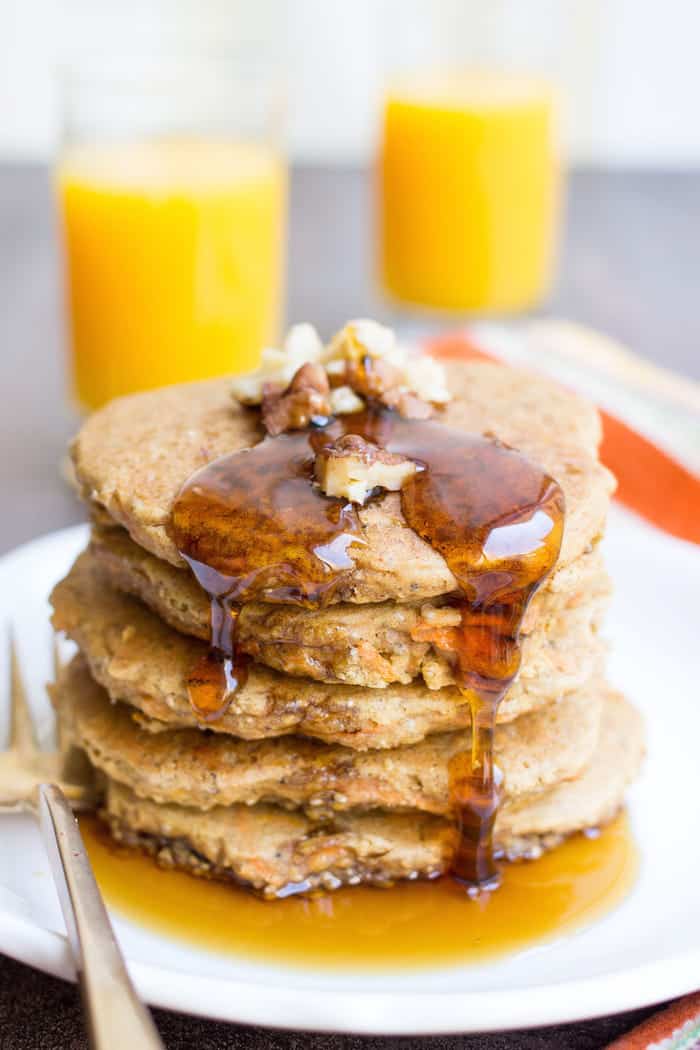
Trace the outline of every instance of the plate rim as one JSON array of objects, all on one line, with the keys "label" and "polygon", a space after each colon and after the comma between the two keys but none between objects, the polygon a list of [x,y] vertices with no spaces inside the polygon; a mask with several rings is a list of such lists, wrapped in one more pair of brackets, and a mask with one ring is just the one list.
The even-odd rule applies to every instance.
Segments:
[{"label": "plate rim", "polygon": [[[328,989],[313,985],[285,987],[283,974],[269,974],[264,981],[199,975],[130,960],[129,969],[139,993],[153,1006],[212,1019],[273,1028],[362,1035],[421,1036],[515,1030],[589,1019],[653,1004],[696,990],[700,971],[700,945],[642,965],[571,980],[555,981],[519,988],[478,991],[431,991]],[[76,980],[65,936],[2,907],[0,911],[0,951],[12,958],[62,979]],[[31,548],[55,542],[78,542],[88,534],[89,526],[84,523],[56,530],[33,539],[0,556],[0,575],[10,560],[31,554]],[[669,536],[638,518],[639,524],[677,545],[695,549],[693,545]]]},{"label": "plate rim", "polygon": [[[151,1006],[216,1020],[281,1029],[364,1035],[426,1036],[515,1030],[585,1020],[652,1005],[695,991],[700,970],[700,949],[694,949],[640,966],[572,981],[552,982],[518,989],[474,992],[334,991],[315,986],[286,988],[280,975],[264,983],[189,974],[140,962],[129,961],[129,971],[140,994]],[[76,981],[65,937],[2,909],[0,919],[4,954],[58,978]],[[9,951],[3,936],[14,931],[17,941]]]}]

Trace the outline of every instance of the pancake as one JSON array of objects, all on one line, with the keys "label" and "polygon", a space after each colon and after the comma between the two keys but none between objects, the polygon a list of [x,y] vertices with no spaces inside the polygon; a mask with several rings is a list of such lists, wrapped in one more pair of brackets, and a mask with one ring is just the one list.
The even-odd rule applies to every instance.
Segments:
[{"label": "pancake", "polygon": [[[154,737],[136,726],[127,706],[111,704],[103,689],[95,683],[80,656],[74,659],[51,691],[62,724],[71,728],[71,741],[86,752],[92,764],[111,779],[130,788],[137,796],[161,803],[175,803],[202,810],[239,803],[269,802],[307,810],[315,820],[346,809],[416,810],[439,814],[449,814],[448,763],[453,754],[469,746],[470,732],[438,735],[409,748],[361,752],[295,737],[252,742],[192,729],[165,732]],[[577,776],[592,758],[599,732],[603,685],[497,728],[494,757],[504,777],[504,796],[513,799]]]},{"label": "pancake", "polygon": [[[392,685],[380,690],[318,682],[279,673],[259,665],[252,665],[246,683],[236,692],[226,713],[206,727],[252,740],[296,732],[358,749],[394,747],[418,742],[429,734],[463,729],[470,725],[469,701],[454,687],[431,689],[418,680],[407,685]],[[147,728],[186,727],[199,725],[187,695],[187,676],[208,648],[205,642],[175,632],[137,600],[111,588],[91,562],[89,555],[82,555],[52,595],[54,627],[67,633],[79,646],[96,681],[106,689],[111,699],[130,703],[148,719]],[[586,623],[579,631],[567,629],[561,637],[541,644],[532,636],[526,640],[524,668],[499,707],[499,721],[506,722],[580,688],[599,673],[604,649],[592,624]]]},{"label": "pancake", "polygon": [[[316,611],[256,602],[244,605],[239,618],[239,645],[257,661],[282,672],[318,680],[379,688],[394,683],[407,684],[420,674],[430,688],[440,688],[455,683],[450,663],[428,639],[436,629],[434,609],[441,608],[447,599],[437,599],[432,602],[358,604],[344,603]],[[132,541],[123,529],[94,529],[89,550],[100,571],[115,588],[137,596],[176,630],[207,640],[210,636],[208,599],[193,576],[151,555]],[[552,586],[542,588],[531,603],[524,626],[524,634],[539,631],[540,646],[545,639],[578,631],[570,610],[583,606],[579,623],[599,624],[607,603],[611,587],[599,550],[593,549],[554,575]],[[534,640],[526,654],[525,668],[534,660]],[[455,610],[445,612],[447,622],[459,622]]]},{"label": "pancake", "polygon": [[[173,502],[182,484],[200,467],[226,453],[249,447],[261,439],[258,414],[231,402],[229,380],[222,379],[139,394],[113,401],[88,419],[73,445],[73,461],[81,491],[102,518],[125,527],[138,544],[174,566],[183,564],[169,532]],[[566,500],[566,523],[559,565],[571,564],[602,532],[614,479],[596,459],[601,427],[595,408],[545,378],[482,362],[448,365],[448,384],[455,398],[439,417],[447,424],[472,433],[494,435],[540,464],[561,484]],[[359,509],[363,541],[348,548],[355,567],[348,570],[334,596],[338,601],[365,602],[422,600],[453,592],[458,584],[443,558],[408,526],[402,514],[399,493],[386,493]]]},{"label": "pancake", "polygon": [[[424,813],[352,812],[334,815],[332,825],[317,824],[302,813],[264,804],[220,806],[204,812],[176,804],[164,805],[138,797],[131,789],[107,778],[103,815],[117,841],[146,848],[164,865],[180,867],[200,875],[234,879],[269,897],[319,888],[330,889],[364,882],[385,884],[400,878],[434,877],[448,868],[455,830],[443,817]],[[495,838],[498,851],[510,858],[533,856],[560,843],[567,834],[611,820],[622,803],[624,789],[638,771],[643,754],[643,728],[638,713],[619,695],[611,691],[605,699],[599,740],[593,760],[579,778],[501,807],[496,821]]]}]

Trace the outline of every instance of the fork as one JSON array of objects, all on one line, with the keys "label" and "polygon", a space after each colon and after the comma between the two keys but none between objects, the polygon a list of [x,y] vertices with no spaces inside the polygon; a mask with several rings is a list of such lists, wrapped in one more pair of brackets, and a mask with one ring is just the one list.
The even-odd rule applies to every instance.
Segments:
[{"label": "fork", "polygon": [[[90,809],[94,802],[94,792],[90,770],[84,756],[73,747],[59,748],[51,752],[40,747],[27,699],[26,691],[20,669],[17,646],[11,630],[8,639],[10,692],[10,722],[8,748],[0,751],[0,812],[37,812],[39,784],[52,783],[58,785],[74,809]],[[53,653],[54,681],[58,677],[61,667],[59,652],[54,638]]]},{"label": "fork", "polygon": [[[70,747],[49,752],[40,748],[29,708],[14,637],[10,633],[9,646],[10,672],[10,727],[9,748],[0,754],[0,812],[30,811],[38,814],[77,972],[87,1023],[90,1045],[96,1050],[163,1050],[163,1046],[149,1012],[138,997],[131,982],[100,893],[71,808],[88,808],[96,801],[91,780],[86,774],[87,762],[79,763],[77,749]],[[59,656],[54,640],[54,673],[60,672]]]}]

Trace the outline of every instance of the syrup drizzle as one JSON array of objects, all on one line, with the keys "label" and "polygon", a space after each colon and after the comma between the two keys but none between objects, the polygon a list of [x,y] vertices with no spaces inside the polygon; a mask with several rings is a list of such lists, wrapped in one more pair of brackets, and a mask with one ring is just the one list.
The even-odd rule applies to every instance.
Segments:
[{"label": "syrup drizzle", "polygon": [[173,533],[178,549],[211,599],[212,651],[190,675],[189,692],[194,711],[205,721],[221,716],[245,678],[247,659],[236,644],[236,624],[241,604],[255,600],[320,608],[333,601],[353,564],[351,547],[364,541],[356,507],[325,495],[312,483],[315,453],[348,432],[415,461],[420,468],[401,490],[402,511],[409,526],[444,557],[459,585],[452,600],[461,613],[461,626],[437,629],[425,637],[451,659],[458,688],[469,703],[472,717],[471,747],[455,755],[449,764],[450,793],[456,832],[451,872],[470,889],[495,888],[499,878],[492,847],[492,833],[500,799],[501,776],[493,761],[493,737],[498,706],[520,666],[519,630],[530,600],[557,560],[563,531],[564,501],[559,484],[526,458],[500,443],[468,434],[431,420],[406,420],[387,410],[373,407],[303,432],[266,439],[252,449],[227,455],[202,468],[184,484],[173,509]]},{"label": "syrup drizzle", "polygon": [[313,484],[314,458],[307,432],[267,438],[251,449],[222,457],[198,471],[182,488],[173,510],[173,531],[177,547],[210,600],[211,649],[189,676],[189,693],[194,712],[208,722],[222,716],[247,676],[248,657],[236,645],[236,628],[241,604],[254,600],[316,608],[330,602],[344,571],[353,567],[348,548],[352,542],[361,542],[361,527],[354,506],[325,498]]}]

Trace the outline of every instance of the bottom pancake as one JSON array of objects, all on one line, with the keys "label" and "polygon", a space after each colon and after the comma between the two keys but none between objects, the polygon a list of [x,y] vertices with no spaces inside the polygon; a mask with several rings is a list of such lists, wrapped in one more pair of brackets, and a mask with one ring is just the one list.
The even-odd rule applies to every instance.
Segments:
[{"label": "bottom pancake", "polygon": [[[379,810],[335,814],[331,824],[315,823],[302,813],[264,804],[219,806],[205,812],[177,804],[160,804],[137,796],[127,787],[107,777],[102,815],[116,840],[147,849],[161,864],[183,868],[199,875],[233,879],[271,898],[316,889],[334,889],[346,884],[375,883],[384,884],[405,878],[435,877],[448,869],[454,842],[453,825],[445,818],[420,812],[394,813]],[[593,761],[577,779],[502,805],[496,822],[495,837],[496,851],[510,859],[532,857],[560,843],[567,834],[610,821],[622,804],[625,788],[637,773],[643,756],[643,731],[640,716],[619,694],[611,692],[604,705],[599,741]]]}]

